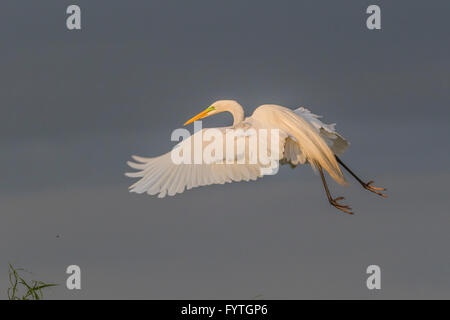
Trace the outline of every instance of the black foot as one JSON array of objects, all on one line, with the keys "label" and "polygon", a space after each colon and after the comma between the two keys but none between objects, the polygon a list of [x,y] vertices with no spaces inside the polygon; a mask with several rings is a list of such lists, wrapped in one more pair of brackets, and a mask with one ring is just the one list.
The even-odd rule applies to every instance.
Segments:
[{"label": "black foot", "polygon": [[361,185],[367,190],[373,192],[381,196],[386,198],[387,196],[387,195],[379,191],[386,191],[386,189],[385,188],[372,186],[373,182],[374,181],[369,181],[368,183]]},{"label": "black foot", "polygon": [[331,199],[329,200],[330,204],[336,208],[340,210],[349,214],[353,214],[352,210],[351,212],[351,207],[350,207],[346,205],[342,205],[338,203],[339,200],[343,200],[345,198],[343,197],[337,197],[339,198]]}]

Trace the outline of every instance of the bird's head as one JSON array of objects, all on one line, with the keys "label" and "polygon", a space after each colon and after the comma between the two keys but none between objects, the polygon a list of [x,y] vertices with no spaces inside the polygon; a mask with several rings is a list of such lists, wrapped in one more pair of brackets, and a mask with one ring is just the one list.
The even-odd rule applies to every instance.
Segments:
[{"label": "bird's head", "polygon": [[188,121],[183,124],[187,125],[197,120],[219,113],[227,111],[233,113],[234,108],[238,107],[241,111],[243,109],[242,108],[236,101],[232,100],[219,100],[210,105],[210,106],[200,113],[188,120]]}]

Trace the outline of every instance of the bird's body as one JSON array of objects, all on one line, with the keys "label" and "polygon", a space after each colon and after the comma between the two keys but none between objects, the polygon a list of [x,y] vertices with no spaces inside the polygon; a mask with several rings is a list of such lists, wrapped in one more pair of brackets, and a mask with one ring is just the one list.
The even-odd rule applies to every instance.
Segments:
[{"label": "bird's body", "polygon": [[[254,180],[262,176],[267,163],[251,162],[252,156],[251,147],[260,141],[264,135],[260,133],[266,130],[270,132],[277,131],[277,135],[270,137],[264,147],[268,150],[263,150],[275,160],[295,166],[299,164],[309,163],[314,169],[319,169],[331,204],[333,200],[329,194],[323,175],[322,169],[326,170],[334,180],[341,184],[345,184],[345,179],[339,166],[337,155],[342,154],[350,144],[340,134],[335,131],[334,124],[329,125],[322,123],[317,115],[302,107],[295,110],[276,105],[263,105],[257,108],[250,117],[245,118],[243,109],[235,100],[222,100],[216,102],[204,111],[190,120],[186,124],[210,115],[227,111],[233,115],[233,125],[229,127],[215,128],[214,132],[222,134],[224,138],[230,129],[240,133],[233,136],[233,141],[225,139],[203,139],[210,129],[202,129],[179,143],[173,150],[182,150],[182,154],[187,153],[190,148],[189,161],[181,163],[174,163],[172,151],[158,157],[152,158],[133,157],[138,163],[128,162],[129,166],[140,171],[126,174],[127,176],[141,178],[129,188],[131,192],[144,193],[161,197],[174,195],[195,187],[213,184],[222,184],[226,182]],[[194,146],[199,147],[202,154],[210,149],[215,140],[222,140],[222,154],[215,150],[213,160],[205,163],[195,163],[194,158]],[[245,149],[238,151],[236,147],[238,139],[245,139]],[[232,152],[232,160],[227,154],[227,145],[237,152]],[[333,203],[339,209],[348,212],[349,207]]]}]

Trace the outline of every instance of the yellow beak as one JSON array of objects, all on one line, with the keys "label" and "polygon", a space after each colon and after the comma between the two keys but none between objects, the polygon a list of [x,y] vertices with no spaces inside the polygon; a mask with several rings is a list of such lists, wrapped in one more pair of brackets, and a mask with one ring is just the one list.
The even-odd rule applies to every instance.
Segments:
[{"label": "yellow beak", "polygon": [[187,125],[195,121],[203,118],[208,116],[208,114],[211,110],[208,108],[206,109],[197,115],[193,117],[183,124],[186,125]]}]

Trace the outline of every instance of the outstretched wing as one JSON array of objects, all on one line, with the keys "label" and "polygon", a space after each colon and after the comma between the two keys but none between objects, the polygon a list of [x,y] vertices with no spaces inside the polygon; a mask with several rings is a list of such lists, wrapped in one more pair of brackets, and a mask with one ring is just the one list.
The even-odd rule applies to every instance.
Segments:
[{"label": "outstretched wing", "polygon": [[[191,149],[190,162],[186,162],[177,164],[172,159],[171,151],[158,157],[152,158],[146,158],[135,156],[133,158],[136,162],[128,162],[129,166],[140,171],[125,174],[130,177],[141,178],[137,182],[130,187],[130,192],[143,193],[145,192],[151,195],[157,195],[161,198],[167,195],[171,196],[199,186],[204,186],[214,184],[223,184],[227,182],[255,180],[264,175],[262,170],[265,166],[260,163],[253,163],[249,161],[249,151],[250,137],[245,131],[243,136],[238,136],[234,137],[235,153],[231,160],[226,152],[226,139],[223,139],[223,156],[218,155],[211,163],[205,163],[195,164],[194,153],[194,149]],[[201,149],[202,155],[205,150],[216,139],[211,139],[211,141],[203,141],[202,137],[207,129],[203,129],[190,136],[175,146],[174,150],[187,150],[194,147],[197,142],[201,141],[202,145]],[[245,147],[244,154],[238,152],[237,147],[237,139],[243,138],[245,142]],[[227,128],[217,128],[225,136]],[[242,126],[249,125],[243,122]],[[211,155],[215,156],[214,151]]]}]

